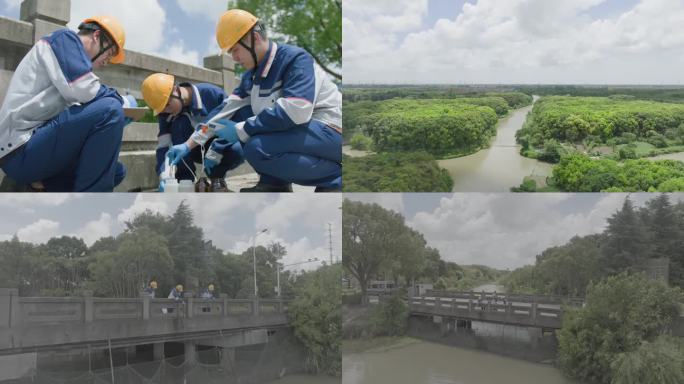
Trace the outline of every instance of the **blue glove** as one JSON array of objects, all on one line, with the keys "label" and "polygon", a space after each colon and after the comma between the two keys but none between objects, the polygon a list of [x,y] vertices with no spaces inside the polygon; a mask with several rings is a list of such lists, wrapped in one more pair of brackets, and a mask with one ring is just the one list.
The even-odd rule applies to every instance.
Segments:
[{"label": "blue glove", "polygon": [[215,122],[221,125],[215,128],[215,134],[218,138],[222,139],[231,143],[240,142],[236,129],[236,123],[230,120],[222,119]]},{"label": "blue glove", "polygon": [[158,192],[164,192],[165,188],[165,180],[160,180],[158,188]]},{"label": "blue glove", "polygon": [[217,164],[218,166],[218,162],[212,159],[205,157],[204,161],[204,165],[205,173],[208,177],[212,172],[212,170]]},{"label": "blue glove", "polygon": [[183,143],[184,144],[179,144],[172,147],[167,151],[166,155],[169,159],[172,165],[177,165],[181,160],[183,158],[189,154],[190,150],[187,144]]}]

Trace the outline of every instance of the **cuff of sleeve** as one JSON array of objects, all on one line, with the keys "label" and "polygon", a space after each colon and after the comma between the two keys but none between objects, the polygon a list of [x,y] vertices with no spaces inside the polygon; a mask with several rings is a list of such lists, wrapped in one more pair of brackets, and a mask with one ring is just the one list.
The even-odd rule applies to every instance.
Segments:
[{"label": "cuff of sleeve", "polygon": [[245,123],[244,121],[236,124],[235,128],[238,136],[241,142],[247,142],[251,136],[245,131],[244,127]]}]

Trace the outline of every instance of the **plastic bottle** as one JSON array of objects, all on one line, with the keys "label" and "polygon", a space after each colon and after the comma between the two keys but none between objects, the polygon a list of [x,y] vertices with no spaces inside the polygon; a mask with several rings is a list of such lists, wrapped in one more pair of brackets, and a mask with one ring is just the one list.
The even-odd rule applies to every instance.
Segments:
[{"label": "plastic bottle", "polygon": [[195,187],[193,181],[191,180],[181,180],[178,189],[179,192],[184,193],[190,193],[195,191]]},{"label": "plastic bottle", "polygon": [[165,181],[164,192],[167,193],[175,193],[179,192],[179,185],[177,180],[175,179],[166,179]]}]

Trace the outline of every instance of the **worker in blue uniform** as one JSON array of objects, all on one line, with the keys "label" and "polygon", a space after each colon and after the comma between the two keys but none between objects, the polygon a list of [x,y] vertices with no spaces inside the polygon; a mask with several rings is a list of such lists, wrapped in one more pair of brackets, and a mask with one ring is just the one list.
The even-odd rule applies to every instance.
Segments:
[{"label": "worker in blue uniform", "polygon": [[[226,96],[224,90],[212,84],[200,83],[196,84],[186,83],[175,84],[175,79],[173,75],[162,73],[156,73],[147,77],[142,84],[142,94],[147,104],[158,118],[159,126],[156,170],[159,175],[163,171],[165,155],[172,145],[183,143],[192,135],[196,126],[205,120],[211,111],[222,104]],[[203,164],[207,175],[211,180],[212,191],[219,192],[228,190],[225,180],[226,172],[235,168],[245,161],[240,143],[231,143],[218,139],[209,141],[209,145],[204,154],[200,147],[196,147],[186,158],[179,162],[175,176],[179,180],[194,180],[196,175],[195,162]]]},{"label": "worker in blue uniform", "polygon": [[124,61],[125,34],[122,25],[111,16],[96,16],[85,20],[80,24],[78,33],[65,29],[58,30],[40,39],[22,60],[13,76],[0,112],[0,166],[9,178],[31,190],[56,192],[81,191],[111,191],[125,178],[125,168],[118,160],[125,122],[123,107],[130,105],[131,98],[123,98],[113,89],[103,85],[93,71],[109,63],[118,64]]},{"label": "worker in blue uniform", "polygon": [[[342,142],[341,113],[341,95],[337,87],[314,61],[311,55],[301,48],[269,41],[264,27],[255,16],[243,10],[233,9],[221,15],[217,28],[217,39],[220,47],[246,69],[239,85],[224,102],[221,109],[211,114],[205,123],[184,143],[173,146],[166,155],[175,163],[179,163],[193,148],[203,145],[214,136],[232,143],[241,143],[246,159],[260,176],[257,186],[242,189],[241,192],[290,192],[292,183],[316,187],[319,192],[340,191],[342,187],[341,172],[341,146]],[[233,115],[249,109],[252,115],[243,122],[234,122]]]}]

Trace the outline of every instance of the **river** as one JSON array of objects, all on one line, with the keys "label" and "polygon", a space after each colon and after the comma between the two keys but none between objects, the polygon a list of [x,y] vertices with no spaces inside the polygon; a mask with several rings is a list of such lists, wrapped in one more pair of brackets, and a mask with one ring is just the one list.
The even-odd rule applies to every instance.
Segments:
[{"label": "river", "polygon": [[341,378],[336,378],[329,376],[324,376],[318,375],[318,376],[299,374],[289,375],[277,380],[266,383],[269,384],[341,384]]},{"label": "river", "polygon": [[[532,106],[515,110],[508,116],[499,120],[497,134],[490,147],[468,156],[438,161],[439,165],[449,172],[454,181],[453,192],[508,192],[510,188],[519,186],[525,177],[532,175],[543,178],[552,174],[552,165],[521,156],[519,152],[521,147],[516,143],[515,134],[523,125]],[[535,96],[535,101],[539,98]]]},{"label": "river", "polygon": [[384,350],[350,354],[343,356],[343,384],[393,384],[400,383],[423,384],[486,384],[495,383],[518,384],[538,383],[553,384],[570,384],[574,382],[563,377],[558,369],[553,367],[469,349],[448,346],[422,341],[415,342],[395,348],[389,348]]}]

